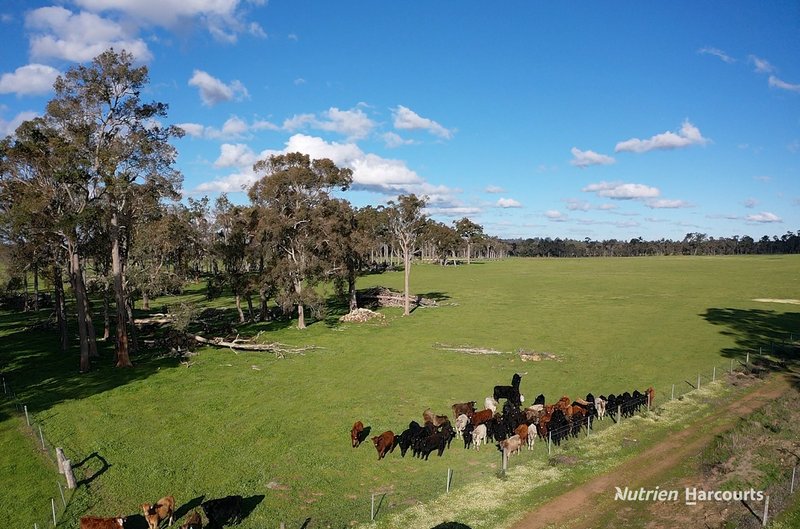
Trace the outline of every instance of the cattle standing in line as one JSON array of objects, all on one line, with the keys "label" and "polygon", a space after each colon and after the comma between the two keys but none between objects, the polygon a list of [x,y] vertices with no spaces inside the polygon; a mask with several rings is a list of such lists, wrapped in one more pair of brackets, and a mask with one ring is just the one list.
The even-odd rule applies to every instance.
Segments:
[{"label": "cattle standing in line", "polygon": [[378,436],[371,438],[378,452],[378,460],[381,460],[388,453],[392,452],[396,446],[394,433],[391,431],[386,431]]},{"label": "cattle standing in line", "polygon": [[607,404],[608,400],[601,395],[595,399],[595,408],[598,419],[602,420],[606,414]]},{"label": "cattle standing in line", "polygon": [[445,449],[447,441],[445,435],[439,432],[435,432],[420,442],[418,454],[421,459],[428,460],[429,454],[435,450],[439,451],[437,455],[441,457]]},{"label": "cattle standing in line", "polygon": [[169,518],[168,526],[172,525],[175,508],[175,500],[173,496],[167,496],[160,499],[153,505],[146,503],[141,506],[143,510],[145,518],[148,524],[149,529],[157,529],[162,520]]},{"label": "cattle standing in line", "polygon": [[123,529],[126,518],[124,517],[106,518],[90,516],[85,516],[80,518],[80,529]]},{"label": "cattle standing in line", "polygon": [[195,510],[190,514],[185,522],[181,525],[181,529],[202,529],[202,520],[200,514]]},{"label": "cattle standing in line", "polygon": [[232,495],[222,498],[205,501],[201,505],[209,521],[209,527],[220,527],[232,523],[241,521],[242,517],[242,496],[236,495]]},{"label": "cattle standing in line", "polygon": [[356,421],[353,425],[351,431],[351,435],[352,447],[355,448],[359,446],[362,441],[361,437],[363,433],[364,429],[364,424],[360,421]]}]

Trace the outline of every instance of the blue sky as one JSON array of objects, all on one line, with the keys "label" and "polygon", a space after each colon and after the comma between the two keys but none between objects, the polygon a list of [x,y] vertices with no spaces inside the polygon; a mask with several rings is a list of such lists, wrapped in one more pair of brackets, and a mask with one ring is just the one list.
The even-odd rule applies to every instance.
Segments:
[{"label": "blue sky", "polygon": [[429,196],[429,213],[446,224],[465,216],[483,225],[487,233],[504,237],[533,237],[682,239],[686,233],[699,231],[715,237],[736,235],[769,236],[800,230],[800,2],[470,2],[464,1],[408,2],[237,0],[61,0],[42,2],[7,0],[0,4],[0,134],[10,134],[21,120],[43,112],[55,75],[111,46],[130,50],[150,69],[151,84],[145,97],[169,103],[169,122],[182,125],[188,134],[176,143],[186,196],[212,196],[226,190],[234,201],[246,201],[242,188],[255,180],[252,163],[272,153],[299,150],[354,169],[354,186],[343,194],[355,205],[380,204],[408,191]]}]

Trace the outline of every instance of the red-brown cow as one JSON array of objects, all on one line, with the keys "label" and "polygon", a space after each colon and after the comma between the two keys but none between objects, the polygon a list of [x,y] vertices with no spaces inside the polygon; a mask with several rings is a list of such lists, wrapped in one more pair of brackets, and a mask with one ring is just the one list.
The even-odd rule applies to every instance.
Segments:
[{"label": "red-brown cow", "polygon": [[364,427],[362,421],[356,421],[353,426],[351,430],[351,435],[352,447],[355,448],[359,446],[362,440],[361,436],[363,435]]},{"label": "red-brown cow", "polygon": [[90,516],[85,516],[80,518],[80,529],[121,529],[124,527],[125,517],[106,518]]},{"label": "red-brown cow", "polygon": [[148,524],[149,529],[157,529],[161,521],[169,518],[169,522],[168,525],[171,526],[173,522],[173,518],[175,510],[175,500],[173,496],[167,496],[160,499],[153,505],[146,503],[142,505],[144,516]]},{"label": "red-brown cow", "polygon": [[486,409],[474,413],[471,419],[473,426],[477,426],[485,423],[491,420],[494,414],[491,409]]},{"label": "red-brown cow", "polygon": [[476,410],[475,407],[476,401],[469,401],[471,402],[459,403],[453,404],[451,407],[453,411],[453,415],[456,419],[462,414],[466,415],[470,419]]},{"label": "red-brown cow", "polygon": [[381,460],[388,453],[392,452],[396,444],[394,433],[391,431],[387,431],[377,436],[371,438],[378,452],[378,460]]},{"label": "red-brown cow", "polygon": [[202,520],[199,512],[195,510],[188,517],[185,522],[181,525],[181,529],[202,529]]}]

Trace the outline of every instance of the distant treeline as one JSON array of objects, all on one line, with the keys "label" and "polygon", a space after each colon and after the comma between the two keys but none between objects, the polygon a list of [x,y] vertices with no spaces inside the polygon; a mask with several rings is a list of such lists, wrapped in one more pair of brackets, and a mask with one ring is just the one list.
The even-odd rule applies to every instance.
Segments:
[{"label": "distant treeline", "polygon": [[510,255],[525,257],[619,257],[681,255],[737,255],[760,254],[793,254],[800,253],[800,230],[795,233],[788,232],[782,236],[764,236],[757,241],[748,235],[716,238],[698,232],[688,233],[682,240],[676,241],[665,239],[647,241],[640,237],[628,241],[613,239],[598,241],[587,238],[583,240],[542,238],[508,239],[502,241],[508,245]]}]

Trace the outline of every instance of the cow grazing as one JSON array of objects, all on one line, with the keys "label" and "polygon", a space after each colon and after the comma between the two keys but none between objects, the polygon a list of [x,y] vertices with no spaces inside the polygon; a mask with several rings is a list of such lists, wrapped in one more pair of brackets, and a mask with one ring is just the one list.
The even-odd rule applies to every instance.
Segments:
[{"label": "cow grazing", "polygon": [[458,417],[462,414],[467,415],[465,416],[470,417],[475,413],[476,409],[475,407],[476,401],[469,401],[471,402],[459,403],[453,404],[451,407],[453,411],[453,417]]},{"label": "cow grazing", "polygon": [[175,509],[175,500],[173,496],[167,496],[160,499],[153,505],[146,503],[141,506],[143,510],[144,516],[148,524],[148,529],[157,529],[162,520],[169,519],[168,525],[172,526]]},{"label": "cow grazing", "polygon": [[209,500],[202,503],[201,506],[209,521],[209,527],[219,527],[223,525],[240,522],[242,518],[242,496],[236,495],[233,495],[222,498]]},{"label": "cow grazing", "polygon": [[498,403],[495,399],[490,396],[487,396],[484,403],[484,408],[487,409],[491,410],[493,414],[497,412]]},{"label": "cow grazing", "polygon": [[492,419],[494,415],[493,411],[489,409],[485,409],[487,410],[482,410],[474,414],[471,419],[472,424],[476,427],[481,424],[485,423]]},{"label": "cow grazing", "polygon": [[472,433],[472,439],[473,445],[477,451],[478,450],[482,441],[485,445],[487,441],[487,428],[485,424],[481,424],[477,426],[476,425]]},{"label": "cow grazing", "polygon": [[396,445],[394,433],[391,431],[387,431],[377,436],[371,438],[378,452],[378,460],[381,460],[388,453],[392,452]]},{"label": "cow grazing", "polygon": [[359,446],[362,441],[362,437],[364,430],[364,424],[360,421],[356,421],[353,425],[351,431],[351,437],[352,447],[355,448]]},{"label": "cow grazing", "polygon": [[514,454],[518,454],[522,446],[522,442],[520,436],[515,434],[507,439],[503,440],[498,443],[498,450],[501,450],[503,452],[504,458]]},{"label": "cow grazing", "polygon": [[181,525],[181,529],[202,529],[202,520],[200,514],[195,509],[188,517],[185,522]]},{"label": "cow grazing", "polygon": [[126,518],[124,517],[106,518],[90,516],[85,516],[80,518],[80,529],[123,529]]}]

